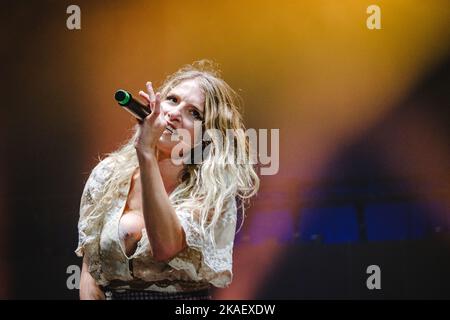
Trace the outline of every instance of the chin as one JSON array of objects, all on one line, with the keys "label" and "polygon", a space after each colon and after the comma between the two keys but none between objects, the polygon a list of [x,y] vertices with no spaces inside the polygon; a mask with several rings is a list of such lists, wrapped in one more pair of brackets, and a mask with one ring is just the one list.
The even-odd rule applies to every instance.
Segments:
[{"label": "chin", "polygon": [[158,150],[161,152],[170,154],[175,146],[176,146],[178,142],[176,141],[172,141],[170,140],[170,136],[166,137],[162,136],[159,141],[157,145]]}]

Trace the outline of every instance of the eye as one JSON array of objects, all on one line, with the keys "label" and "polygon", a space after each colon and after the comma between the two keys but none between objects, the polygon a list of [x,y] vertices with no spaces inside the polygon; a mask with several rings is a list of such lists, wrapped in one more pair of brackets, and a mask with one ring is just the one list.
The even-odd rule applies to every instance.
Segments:
[{"label": "eye", "polygon": [[177,98],[175,96],[171,95],[167,97],[166,100],[173,101],[171,102],[177,103]]},{"label": "eye", "polygon": [[190,111],[191,113],[194,117],[195,118],[199,120],[203,121],[203,119],[201,115],[197,110],[193,109]]}]

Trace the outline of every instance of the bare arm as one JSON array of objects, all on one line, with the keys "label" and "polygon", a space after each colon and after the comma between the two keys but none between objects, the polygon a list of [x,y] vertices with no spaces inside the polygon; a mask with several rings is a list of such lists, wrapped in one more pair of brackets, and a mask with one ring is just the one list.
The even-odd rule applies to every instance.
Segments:
[{"label": "bare arm", "polygon": [[146,229],[152,249],[154,259],[158,261],[167,261],[185,248],[186,244],[184,231],[166,192],[157,161],[156,156],[151,153],[142,153],[137,151],[141,174],[142,199],[143,211]]},{"label": "bare arm", "polygon": [[105,296],[103,292],[97,284],[94,279],[89,272],[88,269],[87,256],[83,256],[83,261],[80,282],[80,300],[105,300]]},{"label": "bare arm", "polygon": [[144,120],[139,122],[138,136],[135,142],[135,146],[139,163],[141,175],[142,201],[144,219],[147,233],[153,254],[154,259],[160,261],[164,261],[168,260],[186,247],[184,231],[179,221],[176,213],[169,200],[161,175],[156,155],[156,146],[158,141],[167,125],[166,121],[160,107],[161,98],[160,93],[154,94],[151,83],[147,82],[148,95],[141,91],[140,95],[147,100],[152,110],[151,114],[147,116]]}]

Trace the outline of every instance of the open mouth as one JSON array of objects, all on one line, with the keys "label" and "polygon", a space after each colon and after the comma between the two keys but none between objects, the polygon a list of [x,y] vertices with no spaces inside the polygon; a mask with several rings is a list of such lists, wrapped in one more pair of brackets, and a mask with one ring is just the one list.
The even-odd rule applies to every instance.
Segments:
[{"label": "open mouth", "polygon": [[180,138],[180,137],[176,131],[174,130],[177,130],[169,126],[168,125],[165,129],[170,133],[170,136],[171,134],[174,138],[179,140]]}]

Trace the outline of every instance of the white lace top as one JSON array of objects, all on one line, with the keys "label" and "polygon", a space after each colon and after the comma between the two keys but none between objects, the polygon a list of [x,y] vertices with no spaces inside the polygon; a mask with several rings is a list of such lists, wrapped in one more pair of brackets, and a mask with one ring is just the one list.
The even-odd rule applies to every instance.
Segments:
[{"label": "white lace top", "polygon": [[79,236],[78,247],[75,252],[80,257],[87,254],[89,271],[99,285],[113,287],[117,289],[136,288],[150,290],[172,292],[189,291],[207,288],[211,284],[217,287],[226,287],[232,282],[232,256],[237,214],[236,201],[228,205],[215,227],[215,237],[216,245],[215,249],[208,237],[201,236],[198,225],[194,220],[189,212],[176,212],[186,235],[187,247],[168,262],[159,262],[153,259],[145,227],[142,231],[142,236],[133,255],[129,257],[124,253],[119,237],[119,221],[126,204],[132,176],[121,188],[118,196],[113,202],[111,209],[106,212],[94,211],[94,201],[102,198],[102,187],[112,171],[114,163],[108,158],[104,158],[92,171],[87,181],[82,194],[80,205],[80,214],[78,226]]}]

